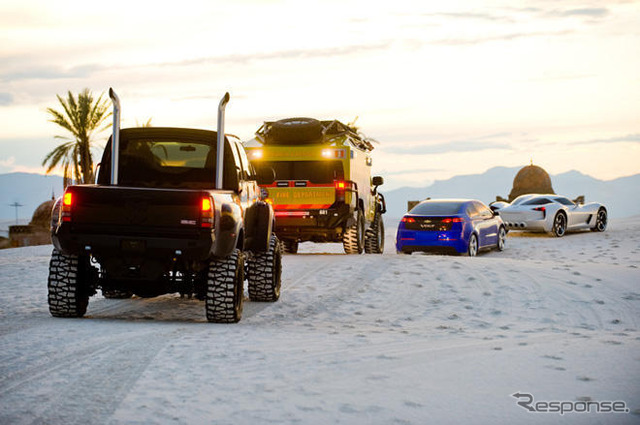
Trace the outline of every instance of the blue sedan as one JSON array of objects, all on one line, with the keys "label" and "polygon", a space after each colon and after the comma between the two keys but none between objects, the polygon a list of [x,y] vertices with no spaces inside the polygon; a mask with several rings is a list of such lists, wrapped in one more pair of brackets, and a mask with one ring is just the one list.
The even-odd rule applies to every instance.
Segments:
[{"label": "blue sedan", "polygon": [[396,249],[398,253],[409,254],[416,251],[427,252],[445,252],[463,254],[475,256],[480,249],[488,249],[495,248],[501,251],[505,249],[506,229],[500,217],[492,212],[485,204],[476,200],[452,199],[431,199],[420,202],[404,216],[399,224],[396,239]]}]

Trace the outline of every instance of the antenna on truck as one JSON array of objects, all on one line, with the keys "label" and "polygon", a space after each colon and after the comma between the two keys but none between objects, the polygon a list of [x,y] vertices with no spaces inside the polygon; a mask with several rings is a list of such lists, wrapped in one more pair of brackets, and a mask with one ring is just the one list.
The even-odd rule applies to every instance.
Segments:
[{"label": "antenna on truck", "polygon": [[119,98],[113,89],[109,88],[109,95],[113,103],[113,130],[111,150],[111,164],[110,185],[118,185],[119,152],[120,120],[120,103]]},{"label": "antenna on truck", "polygon": [[222,189],[223,181],[224,152],[224,143],[225,137],[224,130],[225,110],[226,106],[230,99],[229,93],[227,92],[220,101],[218,109],[217,130],[217,147],[216,170],[216,176],[215,185],[216,189]]}]

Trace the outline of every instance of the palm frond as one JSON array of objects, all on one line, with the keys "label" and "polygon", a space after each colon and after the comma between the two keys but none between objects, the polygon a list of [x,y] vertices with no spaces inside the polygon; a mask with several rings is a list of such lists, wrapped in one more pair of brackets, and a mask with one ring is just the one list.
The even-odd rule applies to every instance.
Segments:
[{"label": "palm frond", "polygon": [[66,177],[68,181],[73,177],[76,183],[92,181],[93,172],[92,135],[96,130],[101,132],[107,129],[110,124],[104,122],[111,114],[108,110],[108,100],[104,98],[104,93],[95,98],[89,89],[85,88],[76,97],[71,91],[67,92],[66,97],[55,95],[62,109],[46,108],[50,117],[49,121],[54,123],[70,133],[70,137],[60,136],[54,138],[65,141],[44,157],[43,166],[47,166],[47,173],[57,166],[62,165]]}]

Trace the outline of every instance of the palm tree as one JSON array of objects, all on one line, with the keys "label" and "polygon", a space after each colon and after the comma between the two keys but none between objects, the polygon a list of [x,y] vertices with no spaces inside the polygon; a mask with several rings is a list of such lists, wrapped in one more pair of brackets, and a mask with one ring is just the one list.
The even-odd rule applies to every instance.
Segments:
[{"label": "palm tree", "polygon": [[151,124],[152,118],[150,118],[145,122],[141,123],[136,120],[136,127],[140,127],[145,128],[153,127],[152,122]]},{"label": "palm tree", "polygon": [[65,189],[73,180],[77,183],[93,183],[93,160],[91,152],[92,136],[95,131],[100,132],[108,128],[109,124],[104,124],[105,120],[112,114],[108,110],[108,101],[103,98],[104,92],[95,100],[89,89],[84,89],[78,94],[77,100],[69,90],[66,100],[57,95],[58,100],[62,106],[64,112],[59,112],[52,108],[46,108],[51,117],[49,121],[55,123],[69,132],[72,136],[55,136],[56,139],[66,140],[63,144],[59,145],[44,158],[42,165],[47,167],[46,174],[59,165],[62,167],[64,175],[64,185]]}]

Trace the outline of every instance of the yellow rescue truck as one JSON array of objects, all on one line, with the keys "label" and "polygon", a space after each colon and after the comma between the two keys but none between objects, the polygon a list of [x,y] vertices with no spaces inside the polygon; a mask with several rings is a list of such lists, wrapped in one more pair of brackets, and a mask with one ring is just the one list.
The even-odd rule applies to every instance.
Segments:
[{"label": "yellow rescue truck", "polygon": [[354,128],[337,121],[321,121],[310,118],[291,118],[272,122],[265,122],[256,133],[256,137],[244,143],[249,159],[258,171],[258,183],[267,195],[275,210],[276,222],[276,233],[286,253],[297,253],[299,242],[342,242],[346,254],[382,253],[384,248],[384,224],[381,215],[386,212],[384,197],[376,189],[383,184],[383,178],[379,176],[371,177],[372,158],[371,153],[374,148],[371,142]]}]

